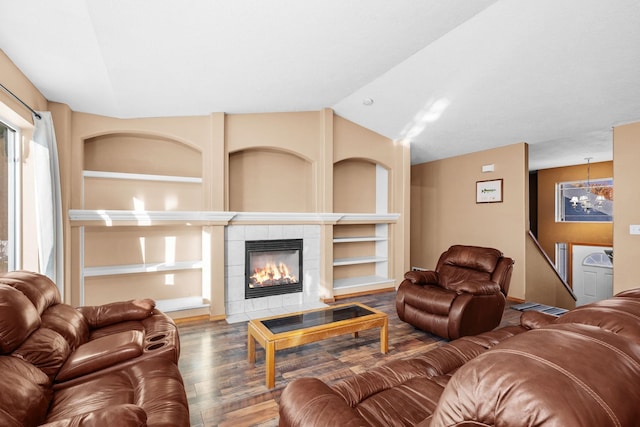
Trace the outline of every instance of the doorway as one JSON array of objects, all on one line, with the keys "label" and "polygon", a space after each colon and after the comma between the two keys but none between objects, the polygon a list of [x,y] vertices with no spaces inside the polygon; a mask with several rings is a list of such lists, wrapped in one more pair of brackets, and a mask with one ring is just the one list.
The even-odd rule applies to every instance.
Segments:
[{"label": "doorway", "polygon": [[593,302],[613,297],[613,248],[605,246],[571,244],[572,284],[572,288],[577,299],[576,306],[584,305]]}]

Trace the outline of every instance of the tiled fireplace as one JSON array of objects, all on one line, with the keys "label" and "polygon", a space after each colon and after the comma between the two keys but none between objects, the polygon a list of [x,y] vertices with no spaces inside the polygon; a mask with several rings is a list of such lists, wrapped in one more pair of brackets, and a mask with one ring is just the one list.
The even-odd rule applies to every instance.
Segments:
[{"label": "tiled fireplace", "polygon": [[303,292],[303,239],[268,239],[266,240],[245,240],[245,299]]},{"label": "tiled fireplace", "polygon": [[[295,225],[228,225],[225,231],[225,305],[227,322],[231,323],[307,309],[325,306],[320,301],[320,225],[293,224]],[[249,282],[256,282],[249,275],[249,270],[255,270],[255,266],[247,266],[248,255],[247,247],[261,241],[261,246],[256,251],[267,257],[274,247],[271,243],[301,242],[301,263],[297,266],[293,266],[292,270],[301,270],[300,277],[295,277],[302,287],[291,286],[292,279],[266,279],[269,285],[263,286],[267,291],[265,296],[260,296],[248,289]],[[281,293],[274,289],[285,284],[286,293]],[[285,247],[285,252],[290,255],[295,249]],[[255,285],[253,289],[262,287]],[[295,272],[289,276],[296,276]],[[251,251],[256,252],[255,247]]]}]

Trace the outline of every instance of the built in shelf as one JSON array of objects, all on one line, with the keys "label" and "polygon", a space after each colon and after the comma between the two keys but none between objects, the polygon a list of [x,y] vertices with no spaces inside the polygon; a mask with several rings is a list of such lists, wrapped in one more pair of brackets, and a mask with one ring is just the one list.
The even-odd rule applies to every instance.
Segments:
[{"label": "built in shelf", "polygon": [[183,262],[165,263],[151,263],[124,265],[106,266],[84,267],[84,277],[108,276],[113,275],[132,274],[169,271],[185,270],[202,269],[202,261],[181,261]]},{"label": "built in shelf", "polygon": [[147,181],[165,182],[188,183],[202,184],[202,178],[198,177],[173,176],[167,175],[140,174],[132,173],[97,171],[85,170],[83,173],[83,178],[113,179]]},{"label": "built in shelf", "polygon": [[395,223],[399,218],[401,214],[395,213],[374,213],[370,214],[364,213],[360,213],[356,214],[352,213],[342,213],[340,214],[335,214],[341,216],[336,224],[372,224]]},{"label": "built in shelf", "polygon": [[353,277],[334,280],[334,289],[340,289],[353,288],[371,285],[376,285],[387,284],[394,285],[395,281],[389,278],[378,276],[361,276],[357,277]]},{"label": "built in shelf", "polygon": [[361,242],[380,241],[384,241],[389,240],[385,237],[377,236],[363,236],[361,237],[338,237],[333,239],[334,244],[335,243],[340,243]]},{"label": "built in shelf", "polygon": [[342,266],[360,264],[364,264],[382,262],[387,262],[388,258],[384,257],[368,256],[362,257],[340,258],[334,259],[333,266]]},{"label": "built in shelf", "polygon": [[109,227],[116,226],[148,226],[168,224],[173,225],[184,225],[201,226],[205,225],[218,224],[226,225],[235,214],[232,212],[208,211],[145,211],[123,210],[92,210],[72,209],[68,211],[68,215],[73,225],[80,226],[105,226]]},{"label": "built in shelf", "polygon": [[205,308],[207,308],[211,305],[201,296],[194,296],[192,297],[187,297],[171,299],[156,300],[156,308],[161,311],[166,312],[164,313],[178,311]]}]

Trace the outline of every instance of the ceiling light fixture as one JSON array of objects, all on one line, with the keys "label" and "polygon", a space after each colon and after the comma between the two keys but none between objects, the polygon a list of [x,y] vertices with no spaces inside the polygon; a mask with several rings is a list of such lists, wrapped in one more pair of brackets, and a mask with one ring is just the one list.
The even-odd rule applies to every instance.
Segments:
[{"label": "ceiling light fixture", "polygon": [[369,97],[365,98],[364,98],[362,102],[364,106],[369,106],[373,105],[374,101],[372,98],[367,98]]},{"label": "ceiling light fixture", "polygon": [[[574,196],[570,199],[573,208],[577,208],[578,204],[586,213],[590,213],[594,206],[591,200],[591,196],[594,192],[590,180],[590,161],[593,157],[588,157],[584,159],[587,161],[587,179],[585,187],[585,194],[581,195],[580,197]],[[601,208],[605,199],[604,195],[598,194],[595,197],[595,205],[597,208]]]}]

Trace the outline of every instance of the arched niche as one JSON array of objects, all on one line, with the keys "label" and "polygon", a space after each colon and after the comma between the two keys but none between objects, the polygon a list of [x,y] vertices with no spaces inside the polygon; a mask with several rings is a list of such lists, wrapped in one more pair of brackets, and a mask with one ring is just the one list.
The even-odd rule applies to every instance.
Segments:
[{"label": "arched niche", "polygon": [[153,135],[122,132],[123,133],[111,133],[93,137],[86,139],[84,143],[84,169],[87,170],[174,176],[195,177],[202,177],[202,155],[199,150],[183,142],[165,137]]},{"label": "arched niche", "polygon": [[83,209],[146,210],[171,211],[176,210],[193,211],[202,210],[204,205],[202,182],[202,155],[199,149],[193,147],[184,142],[161,136],[131,132],[113,132],[90,137],[84,140],[83,160],[84,178],[82,188]]},{"label": "arched niche", "polygon": [[301,157],[289,152],[264,148],[256,148],[234,152],[229,155],[229,211],[248,212],[314,212],[314,199],[312,163]]},{"label": "arched niche", "polygon": [[388,209],[388,191],[389,187],[388,176],[388,169],[370,160],[355,158],[350,158],[335,163],[333,169],[333,204],[334,212],[345,213],[386,213]]}]

